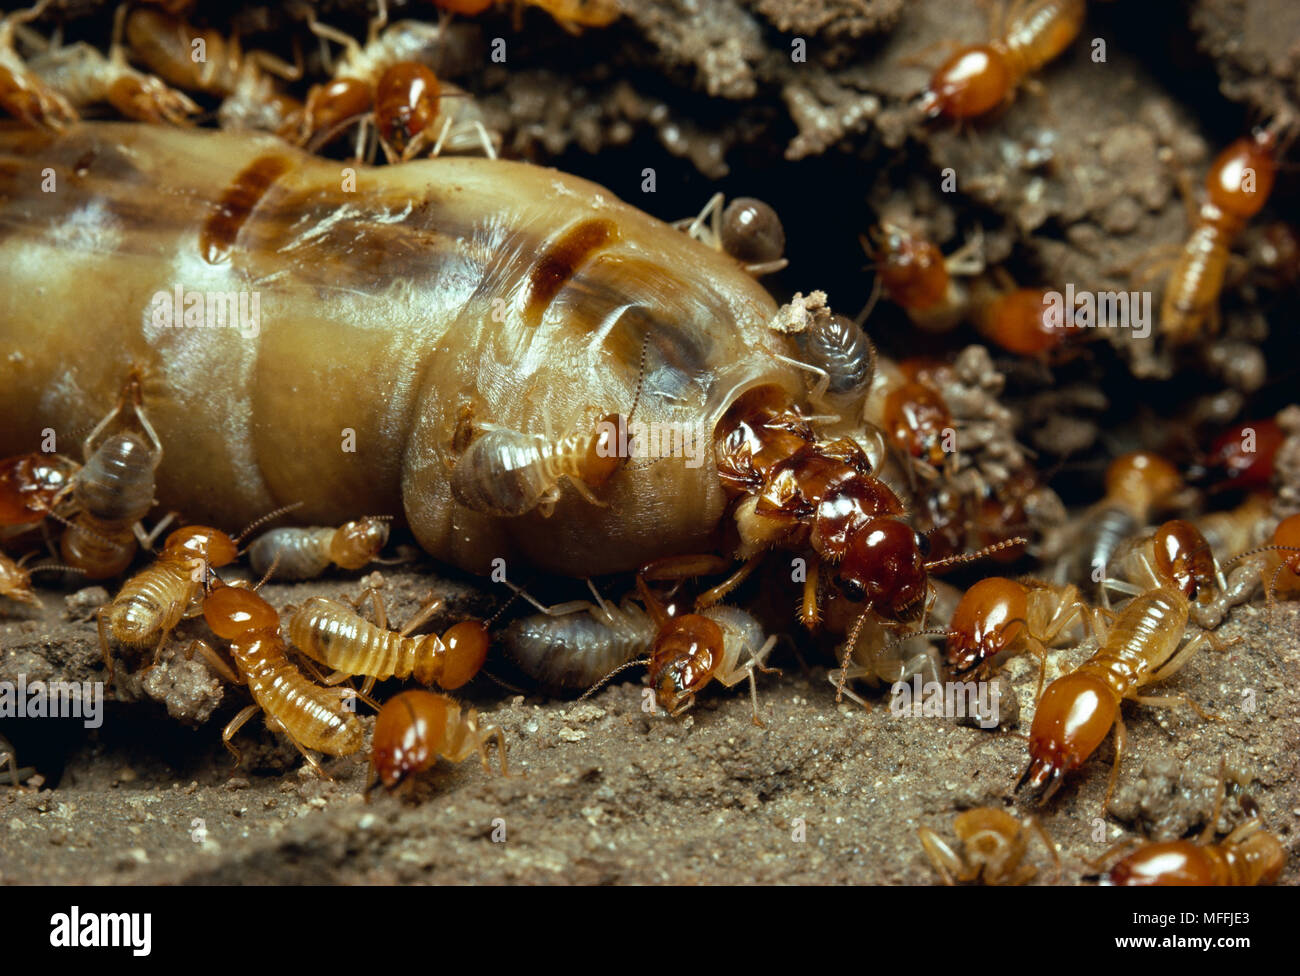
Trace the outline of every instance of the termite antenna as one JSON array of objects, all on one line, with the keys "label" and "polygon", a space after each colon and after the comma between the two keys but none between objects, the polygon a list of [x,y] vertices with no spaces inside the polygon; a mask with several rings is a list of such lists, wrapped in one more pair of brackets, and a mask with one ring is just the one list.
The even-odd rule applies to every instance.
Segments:
[{"label": "termite antenna", "polygon": [[[84,574],[86,570],[81,568],[59,563],[41,563],[43,564],[33,565],[27,572],[32,573],[50,571],[59,571],[80,574]],[[20,567],[22,563],[20,559],[19,563]]]},{"label": "termite antenna", "polygon": [[515,694],[524,695],[528,693],[523,689],[515,686],[505,681],[487,670],[481,670],[479,673],[485,676],[501,687]]},{"label": "termite antenna", "polygon": [[607,684],[610,680],[623,671],[636,666],[647,665],[651,663],[651,657],[634,659],[615,668],[600,679],[578,698],[577,701],[582,701],[594,694]]},{"label": "termite antenna", "polygon": [[511,595],[484,624],[484,628],[490,628],[520,596],[522,592],[521,590],[515,590]]},{"label": "termite antenna", "polygon": [[933,630],[921,630],[904,634],[885,645],[884,650],[889,650],[915,638],[926,637],[931,636],[949,638],[955,635],[955,631],[940,629]]},{"label": "termite antenna", "polygon": [[271,511],[256,519],[245,527],[233,540],[237,546],[255,529],[287,513],[303,506],[303,502],[299,501]]},{"label": "termite antenna", "polygon": [[[873,278],[872,290],[866,303],[863,308],[854,319],[854,323],[860,328],[862,328],[876,306],[882,292],[882,281],[878,273]],[[876,349],[868,337],[868,342],[871,352],[871,357],[873,364],[877,361]]]},{"label": "termite antenna", "polygon": [[839,675],[836,688],[836,703],[841,703],[847,678],[848,665],[862,628],[871,609],[869,604],[856,619],[844,646],[844,651],[840,663]]},{"label": "termite antenna", "polygon": [[1228,560],[1223,564],[1225,568],[1229,567],[1242,560],[1251,556],[1271,551],[1279,551],[1300,552],[1300,547],[1274,544],[1269,544],[1245,551],[1235,556]]},{"label": "termite antenna", "polygon": [[926,562],[923,567],[927,572],[933,569],[972,562],[1005,549],[1020,545],[1027,545],[1029,540],[1025,537],[1017,536],[985,547],[977,551]]},{"label": "termite antenna", "polygon": [[258,590],[270,580],[278,565],[283,555],[283,550],[278,550],[262,578],[253,588],[254,592]]},{"label": "termite antenna", "polygon": [[635,390],[631,409],[629,411],[626,423],[630,426],[639,402],[644,380],[647,353],[650,337],[648,332],[643,338],[640,353],[637,384]]}]

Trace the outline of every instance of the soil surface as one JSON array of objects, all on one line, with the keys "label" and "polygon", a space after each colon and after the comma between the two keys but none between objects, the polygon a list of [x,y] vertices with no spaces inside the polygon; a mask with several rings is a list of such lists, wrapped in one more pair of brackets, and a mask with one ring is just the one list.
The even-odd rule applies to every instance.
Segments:
[{"label": "soil surface", "polygon": [[[234,770],[220,731],[248,699],[180,652],[206,628],[188,621],[150,672],[123,660],[97,730],[74,721],[0,719],[0,730],[29,774],[23,787],[0,785],[0,883],[745,883],[935,883],[916,830],[929,827],[954,846],[953,815],[978,805],[1037,815],[1062,852],[1059,879],[1040,840],[1026,850],[1039,882],[1092,883],[1098,859],[1119,839],[1194,837],[1210,815],[1221,756],[1240,785],[1218,824],[1220,835],[1244,817],[1235,797],[1247,794],[1292,854],[1280,882],[1300,882],[1295,852],[1300,824],[1300,606],[1259,600],[1235,610],[1217,633],[1230,647],[1198,655],[1158,693],[1187,696],[1217,718],[1126,703],[1127,748],[1110,808],[1103,811],[1112,740],[1043,808],[1016,799],[1038,671],[1031,656],[1007,665],[1020,717],[991,732],[943,718],[893,716],[884,690],[860,689],[872,707],[835,701],[826,650],[800,634],[786,615],[794,594],[746,598],[789,633],[757,687],[764,728],[753,724],[746,687],[712,688],[679,720],[651,712],[634,671],[582,702],[544,697],[479,677],[463,695],[508,741],[509,778],[470,762],[440,765],[398,794],[370,793],[366,755],[326,762],[327,781],[256,719],[236,737],[244,762]],[[921,119],[913,104],[948,42],[985,39],[989,10],[969,0],[624,0],[626,15],[610,28],[568,34],[537,8],[458,22],[440,73],[474,93],[506,156],[555,165],[602,182],[620,196],[667,221],[695,213],[714,190],[768,200],[784,219],[790,267],[766,280],[780,302],[818,288],[851,315],[873,290],[858,236],[884,216],[925,228],[948,254],[980,231],[987,257],[1024,284],[1077,282],[1094,289],[1127,288],[1135,268],[1188,231],[1180,178],[1198,188],[1215,152],[1257,123],[1300,108],[1300,13],[1290,0],[1091,2],[1082,36],[1006,108],[972,126],[938,125]],[[1189,460],[1187,444],[1235,418],[1272,415],[1295,399],[1295,294],[1248,264],[1224,288],[1222,333],[1175,359],[1112,329],[1082,357],[1048,366],[998,358],[1017,435],[1075,513],[1097,499],[1107,458],[1143,446]],[[109,594],[74,590],[39,587],[42,609],[1,608],[0,680],[106,680],[92,612]],[[390,618],[403,621],[431,590],[449,601],[434,626],[495,610],[501,596],[431,565],[382,567]],[[894,356],[953,353],[979,338],[968,325],[944,337],[920,333],[884,302],[866,326],[882,350]],[[287,57],[293,25],[278,8],[242,3],[210,23]],[[61,7],[69,38],[108,43],[112,7],[88,0]],[[278,608],[314,595],[356,595],[359,574],[264,590]],[[364,3],[321,3],[321,18],[364,37]],[[1296,209],[1295,169],[1282,174],[1260,225]],[[1300,505],[1300,464],[1279,462],[1279,516]],[[1048,679],[1084,659],[1096,645],[1090,640],[1052,653]],[[484,52],[496,36],[510,42],[507,64],[488,64]],[[393,17],[430,17],[427,3],[391,3]],[[512,687],[522,680],[493,656],[487,669]],[[553,584],[555,600],[586,595],[578,582]],[[640,191],[644,166],[658,170],[656,193]],[[957,177],[954,193],[940,188],[946,168]],[[1250,230],[1237,251],[1254,255]]]}]

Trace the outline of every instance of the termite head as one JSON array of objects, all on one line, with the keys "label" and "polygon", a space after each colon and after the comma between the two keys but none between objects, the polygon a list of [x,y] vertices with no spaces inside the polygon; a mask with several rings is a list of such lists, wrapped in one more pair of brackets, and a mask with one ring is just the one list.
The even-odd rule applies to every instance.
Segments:
[{"label": "termite head", "polygon": [[620,426],[628,422],[624,415],[612,413],[599,420],[586,451],[579,461],[578,468],[579,476],[587,486],[594,488],[602,487],[627,460],[620,452],[619,439]]},{"label": "termite head", "polygon": [[368,517],[346,523],[335,532],[329,547],[329,558],[342,569],[354,570],[366,566],[378,556],[389,538],[389,523],[387,518]]},{"label": "termite head", "polygon": [[277,631],[279,627],[279,614],[268,602],[248,587],[220,584],[207,594],[203,602],[203,614],[206,622],[215,635],[225,640],[237,640],[255,632]]},{"label": "termite head", "polygon": [[810,542],[819,556],[831,563],[841,563],[851,541],[870,520],[882,516],[903,516],[904,508],[897,496],[883,481],[869,475],[859,475],[841,482],[828,490],[821,496],[813,520]]},{"label": "termite head", "polygon": [[1265,830],[1258,830],[1240,841],[1238,851],[1245,863],[1249,865],[1252,877],[1257,878],[1257,883],[1270,884],[1277,880],[1288,859],[1288,852],[1275,835]]},{"label": "termite head", "polygon": [[432,767],[444,744],[451,698],[436,693],[420,690],[411,690],[396,695],[384,704],[376,718],[372,741],[371,762],[380,780],[386,788],[393,789],[411,774]]},{"label": "termite head", "polygon": [[238,544],[225,532],[206,526],[193,525],[178,529],[169,534],[164,542],[163,553],[165,558],[198,560],[207,567],[217,568],[233,563],[238,556]]},{"label": "termite head", "polygon": [[1008,647],[1024,628],[1028,610],[1027,590],[1022,584],[1002,577],[989,577],[975,584],[964,594],[953,614],[947,646],[947,664],[956,675],[973,670]]},{"label": "termite head", "polygon": [[1276,157],[1277,143],[1276,132],[1269,128],[1263,128],[1230,144],[1216,159],[1207,176],[1206,187],[1210,202],[1221,210],[1239,219],[1246,220],[1256,215],[1263,207],[1270,194],[1276,174],[1277,162]]},{"label": "termite head", "polygon": [[1115,694],[1102,680],[1092,675],[1076,671],[1061,677],[1048,686],[1038,704],[1031,727],[1029,747],[1030,762],[1015,789],[1027,788],[1045,802],[1059,789],[1064,775],[1081,765],[1100,745],[1115,722],[1119,706]]},{"label": "termite head", "polygon": [[61,501],[69,495],[79,464],[59,454],[31,453],[10,458],[0,461],[0,525],[16,526],[39,523],[46,515],[57,512]]},{"label": "termite head", "polygon": [[0,556],[0,596],[35,606],[41,605],[32,588],[30,572],[23,566],[24,559],[16,562]]},{"label": "termite head", "polygon": [[724,651],[724,633],[717,622],[701,614],[688,614],[668,619],[657,636],[652,649],[649,675],[659,706],[674,717],[690,707],[696,694],[710,681],[722,662]]},{"label": "termite head", "polygon": [[1160,577],[1177,588],[1190,600],[1208,600],[1221,574],[1209,544],[1200,530],[1185,520],[1177,519],[1165,522],[1153,533],[1152,546],[1155,568]]},{"label": "termite head", "polygon": [[407,158],[408,150],[418,147],[417,139],[431,129],[439,113],[440,85],[433,71],[419,62],[402,62],[383,70],[376,87],[375,102],[376,123],[382,140],[398,157]]},{"label": "termite head", "polygon": [[1276,454],[1284,439],[1284,435],[1278,423],[1272,418],[1242,422],[1229,428],[1213,440],[1208,451],[1190,469],[1189,478],[1199,484],[1207,484],[1210,492],[1263,489],[1271,482]]},{"label": "termite head", "polygon": [[[469,682],[481,669],[486,660],[490,641],[490,636],[486,626],[481,621],[467,620],[453,625],[441,636],[446,649],[446,654],[437,683],[446,690],[454,690]],[[422,677],[417,673],[417,681]]]},{"label": "termite head", "polygon": [[956,120],[977,117],[993,109],[1007,97],[1012,87],[1012,72],[1002,51],[992,45],[971,45],[958,50],[939,66],[933,73],[929,87],[919,102],[922,111],[931,118],[942,116]]},{"label": "termite head", "polygon": [[734,492],[756,492],[772,466],[800,450],[814,439],[811,428],[799,413],[788,393],[778,385],[763,385],[746,391],[731,404],[715,428],[715,444],[720,479],[725,489]]},{"label": "termite head", "polygon": [[1054,320],[1043,289],[1017,288],[1000,294],[980,306],[978,324],[981,334],[1007,352],[1022,356],[1044,356],[1059,347],[1070,333],[1065,330],[1073,323]]},{"label": "termite head", "polygon": [[111,85],[107,94],[107,101],[124,116],[130,119],[157,124],[169,123],[175,125],[183,124],[188,116],[199,111],[199,107],[185,95],[169,87],[154,76],[136,77],[128,75],[121,78]]},{"label": "termite head", "polygon": [[867,601],[880,615],[901,618],[920,606],[927,590],[925,557],[929,541],[898,518],[880,517],[869,520],[850,539],[843,559],[838,568],[837,582],[844,595],[855,602]]}]

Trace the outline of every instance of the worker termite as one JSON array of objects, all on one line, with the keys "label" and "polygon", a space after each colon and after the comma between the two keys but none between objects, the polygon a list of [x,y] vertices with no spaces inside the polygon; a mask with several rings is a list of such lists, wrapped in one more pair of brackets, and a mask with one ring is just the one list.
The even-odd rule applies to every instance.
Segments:
[{"label": "worker termite", "polygon": [[[577,577],[633,570],[656,557],[713,548],[727,501],[711,435],[733,401],[762,386],[802,397],[805,378],[795,365],[796,341],[769,329],[776,303],[730,259],[613,198],[604,188],[551,170],[512,162],[456,157],[357,170],[355,195],[341,189],[337,162],[312,157],[268,135],[89,122],[59,138],[35,129],[0,127],[0,299],[22,313],[0,319],[0,343],[24,365],[0,390],[0,456],[26,450],[21,431],[82,427],[133,361],[150,364],[149,418],[169,454],[158,474],[160,503],[206,525],[242,524],[287,500],[303,500],[300,522],[337,525],[361,513],[404,515],[421,546],[434,557],[486,575],[496,559]],[[661,456],[649,464],[619,464],[592,506],[566,479],[549,519],[536,509],[514,517],[467,509],[451,492],[449,472],[480,430],[493,426],[531,435],[544,430],[544,404],[557,431],[580,430],[629,406],[642,386],[637,415],[649,428],[702,434],[703,457]],[[257,291],[264,314],[282,323],[251,342],[236,329],[157,328],[159,290],[170,312],[177,254],[186,255],[186,291]],[[58,233],[72,215],[112,214],[112,232]],[[152,242],[128,274],[118,242],[139,232]],[[382,373],[394,378],[390,386],[340,391],[344,382]],[[132,206],[145,183],[168,212]],[[38,192],[45,166],[60,174],[59,193]],[[340,430],[355,431],[356,452],[337,450]],[[55,357],[53,334],[81,337]]]},{"label": "worker termite", "polygon": [[[325,688],[310,682],[288,658],[277,611],[252,589],[218,584],[203,599],[203,617],[216,636],[227,641],[241,680],[246,683],[255,703],[240,711],[223,730],[223,741],[239,763],[242,757],[231,741],[241,727],[260,710],[265,714],[268,727],[283,732],[314,768],[321,770],[308,748],[334,756],[347,756],[362,749],[365,733],[355,714],[348,708],[356,693],[351,689]],[[200,645],[209,661],[219,661],[205,645]],[[234,678],[227,668],[225,677]]]},{"label": "worker termite", "polygon": [[278,89],[276,79],[297,80],[302,71],[265,51],[243,51],[237,37],[227,39],[216,30],[195,28],[180,17],[160,10],[133,7],[127,15],[125,30],[129,52],[163,80],[179,88],[206,93],[223,99],[217,114],[223,128],[264,130],[287,135],[297,126],[303,108],[299,102]]},{"label": "worker termite", "polygon": [[932,117],[942,115],[952,119],[966,119],[983,115],[1011,99],[1027,78],[1063,52],[1077,36],[1083,24],[1086,6],[1084,0],[1013,0],[992,25],[993,38],[986,43],[962,46],[936,69],[919,105],[921,110]]},{"label": "worker termite", "polygon": [[1108,566],[1123,543],[1147,525],[1153,513],[1172,504],[1184,487],[1182,476],[1171,462],[1152,452],[1138,451],[1121,455],[1112,461],[1105,474],[1105,495],[1055,540],[1052,550],[1065,550],[1060,565],[1066,579],[1091,581],[1090,589],[1097,590],[1108,574]]},{"label": "worker termite", "polygon": [[15,561],[4,553],[0,553],[0,596],[17,602],[35,606],[41,606],[31,586],[31,572],[24,564],[25,560],[32,555],[31,553],[19,560]]},{"label": "worker termite", "polygon": [[1031,831],[1039,836],[1053,858],[1055,871],[1050,883],[1060,876],[1061,859],[1056,845],[1038,820],[1031,815],[1021,822],[1005,810],[991,807],[980,807],[959,813],[953,820],[953,829],[962,846],[961,852],[954,851],[936,832],[924,827],[918,829],[918,836],[929,860],[946,885],[976,881],[986,885],[1023,885],[1037,877],[1037,868],[1024,862],[1030,841]]},{"label": "worker termite", "polygon": [[430,769],[440,756],[458,764],[477,752],[485,770],[490,770],[486,745],[491,739],[496,738],[501,774],[508,777],[504,732],[497,726],[480,727],[478,712],[472,708],[466,708],[448,696],[422,690],[411,690],[400,693],[387,701],[377,715],[372,741],[371,764],[376,780],[367,786],[366,794],[380,782],[391,791],[409,776]]},{"label": "worker termite", "polygon": [[1122,858],[1111,867],[1102,884],[1121,886],[1249,886],[1274,883],[1286,864],[1289,853],[1278,837],[1264,829],[1257,815],[1237,826],[1220,843],[1210,843],[1216,829],[1225,794],[1224,772],[1221,762],[1217,793],[1212,813],[1199,837],[1194,841],[1187,839],[1145,844]]},{"label": "worker termite", "polygon": [[1055,320],[1045,297],[1048,293],[1045,289],[1014,287],[996,291],[982,288],[976,290],[976,322],[981,335],[1006,351],[1020,356],[1045,358],[1060,347],[1069,334],[1066,330],[1070,323]]},{"label": "worker termite", "polygon": [[349,570],[358,570],[377,559],[389,537],[389,517],[365,517],[336,527],[290,527],[271,529],[254,540],[248,548],[250,568],[259,576],[269,571],[274,563],[276,578],[283,580],[305,580],[320,576],[332,565]]},{"label": "worker termite", "polygon": [[343,674],[380,679],[412,677],[425,686],[436,685],[451,691],[469,682],[480,670],[487,656],[491,636],[481,621],[467,620],[452,625],[441,635],[408,636],[442,606],[440,600],[430,601],[400,632],[388,630],[386,615],[377,590],[369,589],[379,622],[372,623],[337,601],[313,596],[294,611],[286,631],[292,644],[306,656]]},{"label": "worker termite", "polygon": [[698,216],[674,222],[674,226],[685,231],[691,237],[734,258],[749,274],[760,276],[781,270],[789,264],[784,256],[785,232],[779,217],[770,205],[753,197],[737,197],[723,208],[724,196],[721,192],[712,195]]},{"label": "worker termite", "polygon": [[15,49],[15,32],[19,26],[39,18],[50,4],[51,0],[40,0],[33,6],[0,19],[0,108],[25,124],[35,126],[46,126],[55,131],[60,131],[78,121],[79,115],[64,95],[45,82],[25,64]]},{"label": "worker termite", "polygon": [[71,494],[76,512],[63,534],[60,545],[63,562],[93,579],[111,578],[123,572],[134,557],[139,541],[149,546],[152,542],[139,525],[154,503],[155,473],[162,459],[163,447],[144,410],[140,376],[132,370],[115,407],[86,438],[83,447],[85,462],[73,480]]},{"label": "worker termite", "polygon": [[887,220],[870,231],[870,236],[861,238],[862,246],[873,262],[878,280],[888,298],[900,306],[915,325],[930,331],[946,331],[955,327],[968,313],[970,306],[970,291],[957,277],[978,275],[984,268],[982,234],[977,234],[951,255],[945,257],[936,245],[925,237]]},{"label": "worker termite", "polygon": [[97,612],[97,623],[101,648],[111,682],[114,670],[108,635],[127,647],[143,647],[157,640],[155,655],[168,635],[183,618],[194,615],[200,611],[200,598],[213,570],[233,563],[239,554],[239,542],[253,529],[288,509],[279,509],[251,523],[237,538],[207,526],[192,525],[175,530],[166,537],[160,554],[155,563],[129,578],[109,604]]},{"label": "worker termite", "polygon": [[1206,200],[1191,219],[1191,231],[1164,286],[1159,327],[1172,345],[1186,344],[1200,337],[1208,320],[1214,333],[1218,331],[1219,299],[1229,262],[1231,245],[1249,220],[1260,212],[1270,195],[1277,167],[1279,130],[1283,127],[1281,120],[1274,120],[1273,124],[1229,145],[1215,160],[1206,178]]},{"label": "worker termite", "polygon": [[124,3],[117,8],[112,39],[107,57],[94,47],[83,42],[65,46],[47,46],[40,55],[29,60],[31,70],[78,109],[98,103],[107,103],[126,118],[144,122],[180,125],[199,112],[199,106],[184,94],[168,86],[158,78],[129,66],[122,38],[124,19],[129,7]]},{"label": "worker termite", "polygon": [[1147,697],[1138,693],[1147,685],[1162,681],[1179,671],[1196,651],[1207,646],[1217,650],[1227,646],[1206,630],[1184,640],[1191,607],[1186,590],[1166,583],[1135,596],[1109,624],[1105,612],[1094,612],[1092,626],[1100,641],[1097,652],[1077,668],[1052,682],[1040,697],[1031,728],[1029,745],[1030,761],[1016,788],[1028,787],[1045,801],[1059,789],[1065,775],[1082,765],[1115,726],[1115,759],[1102,806],[1109,802],[1122,760],[1126,731],[1119,707],[1125,698],[1156,707],[1187,704],[1207,719],[1206,713],[1184,696]]}]

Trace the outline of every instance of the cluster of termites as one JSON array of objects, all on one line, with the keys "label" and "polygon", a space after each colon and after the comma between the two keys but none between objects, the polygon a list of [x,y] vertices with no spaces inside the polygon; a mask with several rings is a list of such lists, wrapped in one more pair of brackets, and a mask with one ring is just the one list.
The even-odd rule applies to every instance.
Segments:
[{"label": "cluster of termites", "polygon": [[[1139,449],[1110,458],[1101,499],[1044,532],[1050,477],[988,415],[997,393],[971,390],[983,350],[956,361],[880,354],[859,317],[834,313],[818,292],[744,325],[746,370],[721,392],[700,380],[705,343],[655,317],[592,270],[660,259],[613,251],[645,228],[594,198],[529,244],[509,242],[521,266],[481,272],[512,296],[500,343],[532,363],[531,337],[583,316],[626,375],[593,402],[566,400],[557,426],[544,399],[498,421],[489,399],[442,391],[448,406],[421,436],[418,477],[387,492],[403,504],[314,525],[277,525],[303,503],[278,496],[245,529],[187,522],[184,499],[158,504],[162,467],[182,445],[156,418],[165,397],[151,364],[133,362],[91,423],[77,457],[35,449],[0,460],[0,564],[0,599],[36,606],[35,571],[113,582],[116,591],[95,616],[108,681],[151,670],[171,647],[251,697],[221,735],[238,763],[237,733],[258,713],[323,774],[317,754],[344,758],[367,748],[357,702],[377,709],[369,749],[375,784],[392,788],[443,759],[488,761],[492,742],[506,775],[506,734],[448,695],[475,680],[493,655],[535,689],[589,695],[626,669],[643,666],[657,712],[679,719],[711,685],[747,685],[753,724],[765,725],[757,686],[780,636],[758,611],[735,605],[760,576],[795,606],[791,628],[834,648],[836,695],[872,707],[859,683],[993,679],[1010,659],[1028,652],[1038,670],[1024,768],[1008,790],[1046,803],[1084,770],[1114,729],[1114,753],[1103,808],[1115,789],[1128,738],[1122,703],[1206,711],[1166,682],[1202,652],[1231,645],[1216,632],[1233,607],[1300,595],[1300,513],[1282,516],[1267,494],[1286,435],[1273,417],[1243,422],[1187,455]],[[0,110],[55,141],[95,131],[86,114],[106,112],[153,127],[198,127],[208,106],[222,129],[264,141],[215,200],[199,237],[203,260],[216,266],[257,241],[255,213],[287,171],[332,152],[363,168],[383,157],[397,187],[419,157],[465,156],[498,168],[502,143],[469,93],[441,77],[455,18],[484,14],[492,0],[437,0],[438,21],[393,20],[380,0],[362,40],[324,21],[309,3],[286,7],[301,29],[291,61],[189,18],[188,3],[123,3],[106,52],[38,29],[52,1],[0,19]],[[520,541],[537,563],[569,545],[565,528],[643,501],[657,463],[640,461],[625,432],[694,397],[712,409],[705,474],[685,481],[711,511],[709,530],[668,534],[674,511],[644,502],[621,540],[636,557],[611,556],[627,591],[552,604],[507,581],[509,618],[448,620],[444,601],[431,597],[401,629],[392,629],[378,587],[349,600],[313,595],[277,608],[261,592],[267,580],[304,582],[384,563],[391,533],[409,527],[430,554],[481,571],[456,535]],[[1080,351],[1070,323],[1047,314],[1049,288],[1019,286],[1004,269],[986,267],[981,233],[946,255],[920,228],[885,215],[861,235],[878,291],[924,333],[946,333],[968,322],[998,351],[1045,368]],[[1181,351],[1214,334],[1234,247],[1267,203],[1293,124],[1278,117],[1227,147],[1212,164],[1186,236],[1165,270],[1157,341]],[[1077,38],[1086,17],[1085,0],[1013,0],[995,16],[987,41],[962,47],[940,64],[914,106],[934,125],[972,124],[1008,103]],[[754,279],[786,269],[786,230],[767,202],[716,195],[664,238],[680,279],[711,297],[710,267],[737,308],[776,308]],[[1111,883],[1254,883],[1278,877],[1287,852],[1255,817],[1212,844],[1227,790],[1221,774],[1213,813],[1200,838],[1143,846],[1106,868]],[[920,844],[944,882],[1027,883],[1040,873],[1028,853],[1041,840],[1060,874],[1062,854],[1037,816],[979,807],[953,821],[959,847],[922,828]],[[572,32],[609,25],[620,16],[616,0],[527,0]],[[1273,287],[1294,285],[1298,247],[1276,224],[1259,259]],[[960,592],[939,578],[987,562],[1009,565],[1034,558],[1034,575],[982,577]],[[272,250],[291,256],[264,278],[326,275],[292,252],[333,229],[323,226]],[[1049,682],[1060,652],[1088,640],[1096,650]],[[473,232],[506,251],[496,213]],[[372,231],[419,209],[378,206]],[[415,683],[380,705],[372,697],[379,682]],[[456,251],[458,281],[483,270]],[[17,760],[7,747],[0,773],[18,782]]]}]

